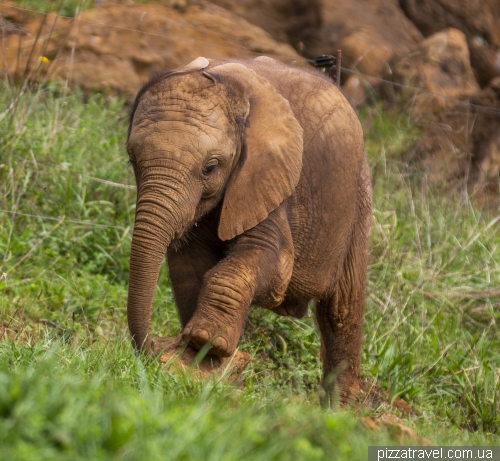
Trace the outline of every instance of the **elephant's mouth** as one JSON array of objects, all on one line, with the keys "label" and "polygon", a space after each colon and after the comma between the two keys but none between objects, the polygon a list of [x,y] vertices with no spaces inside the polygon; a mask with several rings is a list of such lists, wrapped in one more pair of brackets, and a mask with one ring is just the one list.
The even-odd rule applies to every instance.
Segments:
[{"label": "elephant's mouth", "polygon": [[189,243],[195,230],[200,226],[205,226],[208,220],[210,228],[217,228],[221,213],[222,201],[220,201],[213,209],[204,211],[200,209],[196,210],[194,218],[182,229],[175,232],[173,238],[170,243],[168,248],[178,251],[182,249],[185,245]]},{"label": "elephant's mouth", "polygon": [[192,219],[183,229],[181,229],[175,232],[171,241],[168,247],[173,249],[174,251],[178,251],[188,243],[192,234],[194,228],[197,226],[198,222],[196,219]]},{"label": "elephant's mouth", "polygon": [[194,224],[190,226],[191,227],[185,229],[180,232],[175,234],[168,248],[170,248],[177,252],[178,251],[179,251],[189,242],[190,238],[191,232],[194,226]]},{"label": "elephant's mouth", "polygon": [[194,230],[198,225],[199,221],[204,217],[195,217],[182,229],[175,232],[173,238],[170,243],[168,247],[173,249],[174,251],[178,251],[189,242],[191,237]]}]

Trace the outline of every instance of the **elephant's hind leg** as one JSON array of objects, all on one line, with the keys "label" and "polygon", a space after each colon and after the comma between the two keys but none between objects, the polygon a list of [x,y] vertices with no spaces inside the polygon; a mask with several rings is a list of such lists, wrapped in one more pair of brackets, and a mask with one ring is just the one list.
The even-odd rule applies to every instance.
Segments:
[{"label": "elephant's hind leg", "polygon": [[362,319],[364,307],[364,300],[354,298],[352,293],[342,293],[340,288],[333,297],[317,302],[316,315],[321,334],[321,359],[323,363],[323,383],[329,400],[333,397],[334,393],[338,393],[341,403],[345,403],[359,391],[360,381],[360,361],[362,326]]},{"label": "elephant's hind leg", "polygon": [[358,218],[354,226],[350,245],[341,276],[331,295],[319,300],[316,309],[316,315],[320,330],[322,342],[321,355],[324,371],[324,384],[329,398],[333,397],[333,392],[338,392],[341,402],[345,403],[359,391],[360,385],[360,365],[362,334],[362,326],[366,292],[366,283],[369,239],[371,220],[371,189],[369,185],[369,177],[367,165],[363,167],[358,194]]}]

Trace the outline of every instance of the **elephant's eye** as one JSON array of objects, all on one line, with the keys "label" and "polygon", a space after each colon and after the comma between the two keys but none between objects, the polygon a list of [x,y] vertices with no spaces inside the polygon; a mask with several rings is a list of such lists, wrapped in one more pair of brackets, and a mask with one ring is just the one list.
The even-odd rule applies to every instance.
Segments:
[{"label": "elephant's eye", "polygon": [[128,164],[132,165],[133,166],[135,165],[135,161],[131,150],[127,149],[127,153],[129,158],[128,159]]},{"label": "elephant's eye", "polygon": [[208,163],[203,170],[203,174],[206,176],[211,174],[212,173],[217,169],[218,165],[218,161],[216,160]]}]

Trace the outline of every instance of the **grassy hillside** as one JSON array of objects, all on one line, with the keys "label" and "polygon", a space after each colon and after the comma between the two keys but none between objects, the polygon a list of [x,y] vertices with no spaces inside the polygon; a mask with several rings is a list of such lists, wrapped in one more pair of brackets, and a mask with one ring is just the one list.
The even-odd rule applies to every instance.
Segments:
[{"label": "grassy hillside", "polygon": [[[119,185],[133,185],[133,173],[124,150],[127,116],[123,101],[98,95],[84,97],[77,92],[64,94],[61,87],[51,85],[20,93],[19,88],[4,87],[0,93],[0,129],[0,335],[0,459],[165,459],[239,459],[333,459],[366,460],[366,446],[400,441],[384,431],[372,434],[359,422],[356,412],[334,411],[319,408],[320,387],[319,337],[311,314],[301,320],[283,318],[257,308],[252,311],[241,348],[254,356],[244,374],[244,386],[234,388],[222,382],[198,383],[188,375],[164,374],[156,362],[147,363],[135,357],[127,337],[125,311],[129,251],[136,191]],[[403,161],[418,135],[409,115],[386,110],[377,104],[361,113],[374,183],[374,211],[363,360],[363,374],[392,395],[407,400],[417,408],[411,415],[402,415],[385,403],[367,406],[357,412],[376,417],[388,412],[396,414],[419,434],[437,443],[499,444],[500,316],[500,239],[496,214],[475,208],[466,194],[430,188],[423,174]],[[154,305],[153,334],[172,335],[180,329],[165,266],[161,274]]]}]

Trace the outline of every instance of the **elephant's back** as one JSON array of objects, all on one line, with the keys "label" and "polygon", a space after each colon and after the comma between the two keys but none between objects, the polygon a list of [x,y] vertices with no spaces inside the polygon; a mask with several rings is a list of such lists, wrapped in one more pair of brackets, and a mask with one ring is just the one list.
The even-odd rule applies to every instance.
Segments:
[{"label": "elephant's back", "polygon": [[308,70],[291,67],[267,57],[261,57],[245,63],[260,75],[268,80],[284,98],[288,100],[292,111],[304,130],[304,164],[311,164],[312,171],[318,169],[322,172],[334,174],[342,170],[347,180],[357,181],[358,175],[364,154],[363,132],[357,115],[338,87],[328,78],[314,69]]},{"label": "elephant's back", "polygon": [[326,291],[335,282],[343,264],[356,218],[358,183],[363,162],[365,158],[362,128],[355,112],[338,88],[327,78],[317,72],[289,67],[269,58],[259,58],[252,61],[251,68],[266,79],[289,101],[292,111],[304,130],[303,168],[301,178],[294,194],[288,199],[290,221],[295,249],[295,264],[291,287],[299,283],[298,291],[310,290],[310,295],[315,296]]}]

